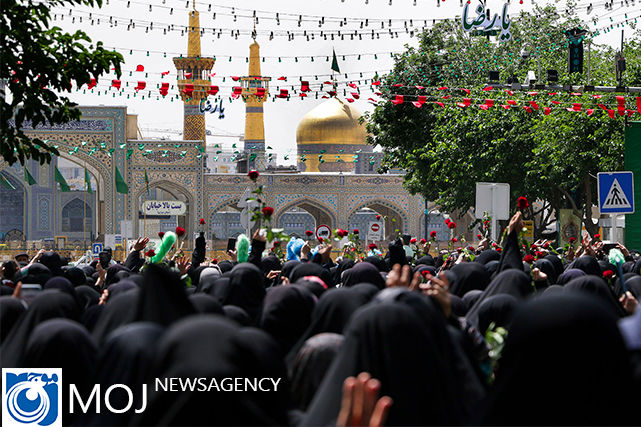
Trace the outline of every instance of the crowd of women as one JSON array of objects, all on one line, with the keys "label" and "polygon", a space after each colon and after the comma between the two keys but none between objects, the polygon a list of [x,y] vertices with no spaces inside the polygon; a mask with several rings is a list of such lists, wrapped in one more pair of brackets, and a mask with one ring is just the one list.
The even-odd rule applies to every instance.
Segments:
[{"label": "crowd of women", "polygon": [[[408,259],[401,241],[391,242],[383,255],[334,261],[326,245],[285,262],[266,249],[266,240],[256,233],[247,262],[205,262],[203,254],[195,253],[190,262],[181,258],[153,263],[144,257],[145,239],[139,239],[124,264],[103,265],[97,260],[81,268],[69,265],[55,252],[41,252],[32,263],[4,262],[0,314],[2,368],[62,367],[64,424],[80,425],[505,425],[624,425],[641,423],[641,309],[635,309],[641,293],[641,258],[619,245],[626,258],[621,274],[608,260],[604,246],[598,242],[585,242],[579,253],[554,253],[542,245],[536,249],[538,259],[525,261],[518,235],[521,226],[519,213],[512,220],[501,252],[481,245],[473,258],[454,251],[443,257],[424,253]],[[149,390],[146,411],[136,414],[138,400],[127,413],[68,413],[68,384],[74,384],[85,398],[95,385],[127,384],[134,391],[158,378],[207,377],[282,378],[277,391],[218,392]],[[40,284],[43,290],[27,299],[24,284]],[[114,392],[114,400],[127,398]]]}]

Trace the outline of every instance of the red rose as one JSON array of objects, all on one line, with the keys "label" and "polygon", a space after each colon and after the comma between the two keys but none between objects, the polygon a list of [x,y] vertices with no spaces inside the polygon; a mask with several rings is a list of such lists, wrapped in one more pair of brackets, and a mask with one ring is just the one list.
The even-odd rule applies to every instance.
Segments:
[{"label": "red rose", "polygon": [[539,259],[544,257],[544,254],[542,252],[538,251],[537,250],[535,254],[538,260]]},{"label": "red rose", "polygon": [[493,242],[492,245],[492,247],[496,248],[498,246],[496,242]]},{"label": "red rose", "polygon": [[482,235],[481,234],[477,234],[477,237],[480,241],[482,239]]},{"label": "red rose", "polygon": [[177,226],[179,227],[176,227],[175,232],[178,237],[185,235],[185,229],[181,227]]},{"label": "red rose", "polygon": [[427,243],[427,240],[424,238],[423,237],[420,241],[421,244],[423,244]]},{"label": "red rose", "polygon": [[458,239],[455,237],[454,237],[450,240],[453,242],[458,242]]},{"label": "red rose", "polygon": [[353,232],[353,234],[357,234],[355,235],[359,234],[359,230],[358,229],[354,229]]},{"label": "red rose", "polygon": [[163,238],[165,233],[161,231],[162,232],[158,232],[158,236],[161,240]]},{"label": "red rose", "polygon": [[247,175],[251,180],[256,181],[256,180],[259,176],[259,172],[255,170],[251,170]]},{"label": "red rose", "polygon": [[572,244],[576,241],[576,238],[572,237],[569,238],[569,243]]},{"label": "red rose", "polygon": [[321,243],[323,243],[324,239],[322,237],[318,237],[318,241]]},{"label": "red rose", "polygon": [[470,251],[474,251],[475,250],[473,246],[468,246],[467,250],[468,249]]},{"label": "red rose", "polygon": [[310,230],[306,230],[305,233],[306,235],[311,237],[314,233],[314,232]]},{"label": "red rose", "polygon": [[151,249],[146,252],[145,251],[145,256],[150,257],[154,257],[155,255],[155,251],[152,249]]},{"label": "red rose", "polygon": [[459,247],[456,249],[458,253],[461,253],[462,251],[462,249],[463,248]]},{"label": "red rose", "polygon": [[278,241],[274,241],[273,244],[273,248],[275,248],[279,246],[280,244],[280,242]]},{"label": "red rose", "polygon": [[457,228],[455,227],[457,226],[455,222],[451,221],[448,224],[448,228],[451,229]]},{"label": "red rose", "polygon": [[603,278],[607,280],[611,279],[615,274],[612,270],[605,270],[603,273]]},{"label": "red rose", "polygon": [[426,269],[426,270],[421,271],[422,276],[425,277],[429,276],[431,274],[429,270]]},{"label": "red rose", "polygon": [[204,219],[205,218],[201,218],[199,222],[201,224],[199,225],[204,225],[206,223]]},{"label": "red rose", "polygon": [[517,200],[517,205],[518,209],[523,210],[529,207],[529,202],[527,199],[527,198],[520,196]]},{"label": "red rose", "polygon": [[496,250],[499,254],[500,253],[502,252],[502,248],[501,247],[497,247]]},{"label": "red rose", "polygon": [[214,257],[211,261],[211,263],[216,264],[218,264],[218,260],[215,258]]},{"label": "red rose", "polygon": [[433,229],[430,233],[430,237],[433,239],[435,239],[437,235],[437,232],[434,230]]},{"label": "red rose", "polygon": [[600,234],[595,234],[594,237],[594,239],[600,239],[601,235],[600,237]]},{"label": "red rose", "polygon": [[446,218],[444,222],[446,223],[444,224],[450,225],[448,224],[452,221],[448,218]]},{"label": "red rose", "polygon": [[376,215],[376,220],[380,220],[381,218],[381,216],[380,215]]},{"label": "red rose", "polygon": [[274,210],[272,207],[266,206],[262,208],[262,212],[265,217],[269,217],[274,214]]},{"label": "red rose", "polygon": [[533,257],[530,253],[523,258],[524,263],[525,262],[531,264],[534,262],[534,255]]},{"label": "red rose", "polygon": [[544,248],[546,249],[550,247],[550,244],[551,243],[547,242],[543,245],[543,249]]},{"label": "red rose", "polygon": [[410,241],[410,244],[415,244],[417,243],[417,239],[416,238],[412,238]]},{"label": "red rose", "polygon": [[377,249],[377,245],[373,243],[371,243],[368,245],[368,249],[371,250]]}]

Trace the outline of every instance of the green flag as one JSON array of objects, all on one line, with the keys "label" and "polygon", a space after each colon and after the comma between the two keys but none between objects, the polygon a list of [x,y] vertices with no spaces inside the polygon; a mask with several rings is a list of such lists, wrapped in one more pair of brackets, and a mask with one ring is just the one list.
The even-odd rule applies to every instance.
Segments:
[{"label": "green flag", "polygon": [[30,186],[36,184],[36,181],[33,177],[29,172],[25,166],[24,171],[24,176],[25,182],[29,184]]},{"label": "green flag", "polygon": [[16,189],[14,185],[2,174],[0,172],[0,185],[6,188],[8,188],[12,190],[14,190]]},{"label": "green flag", "polygon": [[128,187],[119,170],[116,165],[115,170],[115,182],[116,190],[118,193],[127,194],[128,192]]},{"label": "green flag", "polygon": [[86,167],[85,168],[85,178],[86,192],[90,194],[93,194],[93,191],[91,185],[90,176],[88,171]]},{"label": "green flag", "polygon": [[147,195],[149,195],[149,179],[146,171],[145,169],[145,174],[144,179],[146,186]]},{"label": "green flag", "polygon": [[71,190],[68,184],[63,176],[60,172],[57,167],[55,167],[54,176],[54,181],[60,184],[60,188],[62,192],[70,192]]},{"label": "green flag", "polygon": [[331,67],[332,70],[338,73],[340,73],[340,70],[337,59],[334,49],[333,50],[333,57]]}]

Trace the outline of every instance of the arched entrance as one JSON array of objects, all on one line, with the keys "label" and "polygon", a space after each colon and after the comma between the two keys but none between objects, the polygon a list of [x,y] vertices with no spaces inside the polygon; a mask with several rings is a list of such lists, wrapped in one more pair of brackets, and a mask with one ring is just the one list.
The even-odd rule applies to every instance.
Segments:
[{"label": "arched entrance", "polygon": [[239,209],[237,206],[239,199],[232,199],[209,214],[209,235],[214,241],[214,247],[222,247],[220,242],[225,241],[230,238],[235,238],[242,233],[246,233],[241,221],[240,207]]},{"label": "arched entrance", "polygon": [[380,216],[380,221],[384,221],[384,237],[386,241],[392,239],[400,233],[404,233],[407,222],[407,218],[403,215],[402,210],[388,202],[380,201],[371,201],[352,211],[348,217],[348,223],[351,232],[355,227],[363,231],[362,238],[366,239],[369,222],[377,221],[377,215]]},{"label": "arched entrance", "polygon": [[281,208],[277,212],[273,222],[280,228],[285,228],[285,231],[293,235],[302,236],[306,230],[313,230],[319,225],[326,225],[333,229],[337,223],[335,215],[329,207],[323,205],[319,202],[312,200],[303,198]]},{"label": "arched entrance", "polygon": [[14,176],[6,171],[0,173],[15,189],[13,189],[8,186],[0,185],[0,240],[4,240],[9,232],[13,230],[17,230],[24,233],[24,218],[25,220],[24,204],[26,193],[25,185]]}]

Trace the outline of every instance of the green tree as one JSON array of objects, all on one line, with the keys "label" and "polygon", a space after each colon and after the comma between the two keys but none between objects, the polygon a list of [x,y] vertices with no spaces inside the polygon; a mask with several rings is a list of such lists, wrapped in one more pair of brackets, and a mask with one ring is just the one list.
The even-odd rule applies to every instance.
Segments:
[{"label": "green tree", "polygon": [[[523,92],[483,91],[490,70],[498,70],[502,83],[511,78],[523,83],[529,69],[545,75],[547,69],[557,69],[560,84],[614,85],[614,49],[591,44],[589,83],[588,73],[571,75],[567,74],[567,40],[563,30],[588,27],[575,17],[561,17],[551,5],[513,18],[511,41],[499,44],[482,37],[471,37],[462,31],[460,22],[442,22],[421,35],[418,48],[407,48],[403,54],[397,55],[394,70],[384,78],[383,95],[388,101],[380,103],[368,118],[369,143],[382,146],[385,154],[382,169],[400,168],[406,170],[405,183],[409,190],[437,203],[445,210],[467,210],[475,204],[475,181],[509,182],[513,204],[520,195],[544,202],[542,206],[528,210],[539,232],[554,219],[553,214],[559,208],[567,206],[588,219],[590,202],[595,200],[594,189],[584,178],[602,171],[622,168],[623,118],[617,115],[613,121],[591,95],[575,96],[562,91],[553,98],[565,106],[581,102],[582,113],[568,112],[555,106],[548,116],[543,110],[550,102]],[[635,85],[641,57],[637,35],[624,52],[628,61],[624,84]],[[408,102],[396,106],[390,101],[398,94],[414,99],[417,94],[425,95],[427,89],[428,102],[418,109]],[[491,98],[495,105],[484,110],[478,107]],[[452,99],[464,101],[463,108],[452,106]],[[441,91],[436,89],[443,86],[468,89]],[[587,229],[594,233],[597,226],[586,220]],[[508,100],[515,100],[518,105],[503,109]],[[590,117],[584,113],[587,107],[596,109]],[[448,105],[444,109],[433,101],[440,101]],[[524,57],[522,49],[530,54]],[[586,54],[584,71],[588,63]]]},{"label": "green tree", "polygon": [[50,7],[80,5],[101,6],[103,0],[52,0],[45,2],[36,2],[20,0],[2,0],[2,18],[0,22],[0,81],[2,85],[0,104],[0,154],[10,164],[32,158],[42,163],[49,162],[52,155],[58,155],[57,149],[45,141],[27,136],[22,130],[23,126],[36,126],[40,124],[57,124],[79,119],[81,110],[63,93],[71,91],[72,87],[90,83],[92,77],[97,79],[101,75],[114,66],[118,77],[121,71],[122,56],[118,53],[105,50],[100,41],[94,46],[86,33],[77,30],[74,34],[65,33],[57,26],[50,26]]}]

